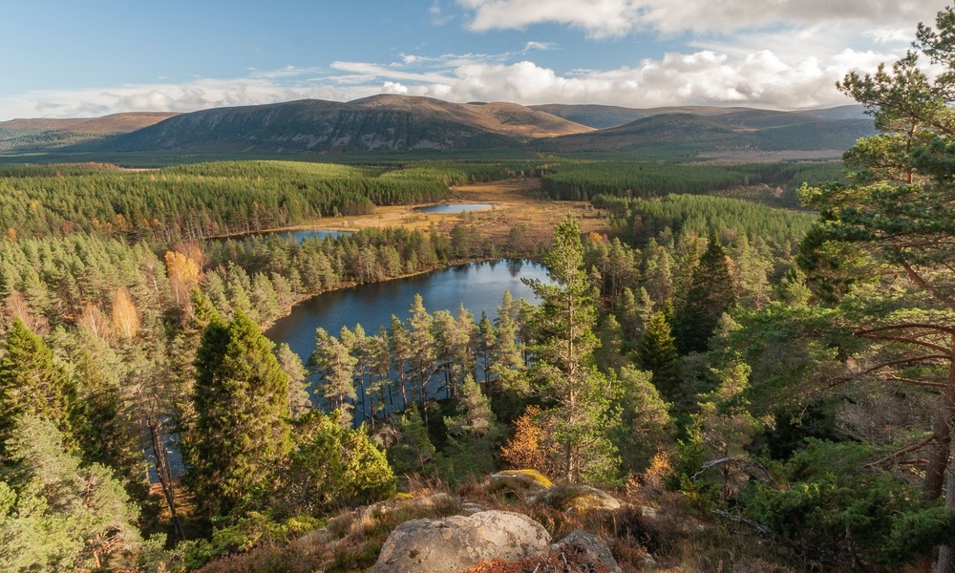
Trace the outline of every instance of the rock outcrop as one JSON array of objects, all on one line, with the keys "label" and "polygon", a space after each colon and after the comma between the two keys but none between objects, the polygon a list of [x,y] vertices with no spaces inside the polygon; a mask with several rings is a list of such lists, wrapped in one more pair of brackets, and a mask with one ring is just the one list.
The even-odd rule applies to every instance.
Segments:
[{"label": "rock outcrop", "polygon": [[370,569],[371,573],[405,573],[418,572],[441,573],[458,573],[479,562],[496,559],[517,560],[546,554],[550,548],[550,536],[540,524],[525,515],[500,511],[485,511],[469,516],[453,516],[439,520],[422,519],[405,522],[393,530],[383,546],[376,564]]},{"label": "rock outcrop", "polygon": [[614,573],[622,573],[622,569],[618,565],[604,539],[588,532],[579,529],[572,532],[552,546],[554,551],[573,551],[579,553],[583,559],[595,566],[603,567]]},{"label": "rock outcrop", "polygon": [[590,486],[565,484],[552,487],[532,496],[530,502],[551,507],[558,510],[572,512],[576,511],[615,510],[622,506],[621,502],[609,494],[599,489]]}]

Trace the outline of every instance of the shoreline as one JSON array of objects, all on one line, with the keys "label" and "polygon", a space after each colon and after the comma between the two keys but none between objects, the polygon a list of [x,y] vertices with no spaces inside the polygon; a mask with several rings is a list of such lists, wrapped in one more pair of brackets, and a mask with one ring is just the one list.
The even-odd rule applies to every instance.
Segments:
[{"label": "shoreline", "polygon": [[266,324],[260,324],[260,331],[264,333],[275,325],[278,321],[290,316],[297,305],[324,294],[368,284],[375,284],[404,279],[454,267],[476,263],[485,263],[498,261],[517,260],[528,261],[540,264],[540,261],[527,257],[518,257],[501,256],[497,257],[490,257],[467,259],[454,259],[445,264],[404,274],[378,281],[360,283],[354,281],[340,284],[336,287],[300,296],[287,308],[283,309],[283,313],[274,320]]}]

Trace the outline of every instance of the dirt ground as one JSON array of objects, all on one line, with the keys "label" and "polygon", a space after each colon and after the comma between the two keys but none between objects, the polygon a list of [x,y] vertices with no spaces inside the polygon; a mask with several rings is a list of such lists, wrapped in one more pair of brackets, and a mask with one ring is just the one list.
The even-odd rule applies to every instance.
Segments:
[{"label": "dirt ground", "polygon": [[512,227],[520,223],[526,223],[528,228],[525,236],[530,239],[538,239],[552,236],[553,227],[568,213],[572,213],[577,217],[584,232],[596,231],[603,233],[607,231],[607,220],[604,214],[595,209],[587,202],[554,201],[540,193],[540,180],[523,178],[495,182],[453,187],[448,204],[473,203],[489,203],[493,207],[487,210],[448,214],[424,213],[416,211],[417,206],[395,206],[377,207],[372,215],[343,217],[328,221],[332,224],[322,225],[323,229],[356,231],[364,228],[401,226],[406,228],[426,230],[433,224],[440,230],[446,233],[457,223],[474,224],[485,235],[500,241],[506,239]]}]

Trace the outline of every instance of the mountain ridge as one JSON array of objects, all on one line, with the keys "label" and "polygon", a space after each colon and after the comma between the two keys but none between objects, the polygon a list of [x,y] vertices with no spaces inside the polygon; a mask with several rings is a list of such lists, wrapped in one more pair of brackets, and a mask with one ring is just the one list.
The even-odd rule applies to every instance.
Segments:
[{"label": "mountain ridge", "polygon": [[[740,107],[682,106],[641,109],[594,105],[556,105],[527,106],[506,102],[455,103],[427,97],[383,94],[345,102],[309,99],[268,104],[208,109],[184,114],[139,114],[136,120],[148,124],[138,128],[131,116],[120,122],[119,115],[85,120],[14,120],[2,123],[20,130],[22,140],[40,147],[63,148],[72,141],[83,152],[182,152],[203,154],[226,153],[247,155],[300,153],[321,154],[465,150],[525,150],[550,153],[658,151],[662,146],[684,157],[754,151],[822,153],[827,157],[836,156],[860,138],[874,133],[871,119],[864,116],[861,106],[789,112]],[[101,125],[99,135],[76,136],[78,128]],[[8,137],[5,143],[0,130],[0,143],[15,146],[20,140]]]}]

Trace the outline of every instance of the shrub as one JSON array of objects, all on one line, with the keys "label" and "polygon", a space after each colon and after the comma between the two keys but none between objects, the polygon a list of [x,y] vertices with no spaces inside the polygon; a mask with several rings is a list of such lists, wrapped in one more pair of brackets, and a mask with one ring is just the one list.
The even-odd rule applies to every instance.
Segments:
[{"label": "shrub", "polygon": [[316,515],[337,507],[369,503],[391,497],[396,491],[396,480],[383,452],[373,445],[363,428],[355,430],[344,428],[338,420],[312,410],[296,423],[296,447],[289,456],[281,481],[276,489],[277,507],[291,515],[307,514]]}]

